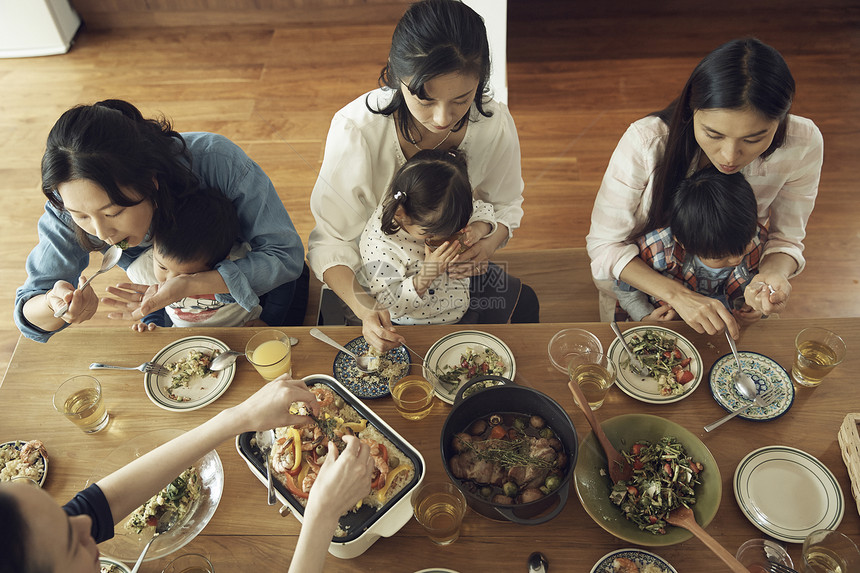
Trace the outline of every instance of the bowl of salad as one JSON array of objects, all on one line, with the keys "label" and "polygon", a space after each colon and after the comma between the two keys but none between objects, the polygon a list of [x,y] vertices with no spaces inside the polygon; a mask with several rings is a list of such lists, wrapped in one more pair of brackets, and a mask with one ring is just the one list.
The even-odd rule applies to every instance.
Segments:
[{"label": "bowl of salad", "polygon": [[606,456],[592,432],[587,435],[580,445],[578,458],[574,473],[574,485],[583,507],[592,519],[608,532],[620,539],[637,545],[654,547],[674,545],[689,539],[694,535],[687,530],[665,523],[665,513],[684,504],[692,509],[698,523],[706,528],[716,514],[722,495],[721,475],[715,459],[706,446],[693,434],[681,426],[662,417],[643,414],[624,414],[604,421],[601,425],[610,442],[629,459],[634,468],[634,477],[627,483],[613,484],[606,468]]}]

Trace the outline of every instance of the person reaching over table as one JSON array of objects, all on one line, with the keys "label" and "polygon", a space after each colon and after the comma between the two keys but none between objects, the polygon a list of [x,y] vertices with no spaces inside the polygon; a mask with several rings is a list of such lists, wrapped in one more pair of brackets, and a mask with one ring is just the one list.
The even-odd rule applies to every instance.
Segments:
[{"label": "person reaching over table", "polygon": [[404,341],[391,324],[389,312],[377,306],[375,300],[357,283],[356,274],[361,267],[358,239],[397,170],[419,150],[457,148],[469,156],[469,175],[474,197],[493,206],[497,229],[471,246],[448,271],[451,276],[460,278],[483,274],[493,253],[508,241],[522,220],[523,183],[521,175],[519,144],[515,124],[506,106],[489,98],[490,57],[486,31],[482,18],[469,7],[457,0],[424,0],[411,5],[394,30],[387,64],[380,74],[380,88],[359,97],[335,114],[327,138],[323,163],[309,203],[316,222],[308,243],[308,261],[312,270],[344,302],[361,323],[364,338],[379,350],[389,349]]},{"label": "person reaching over table", "polygon": [[[287,290],[290,298],[303,268],[303,247],[299,237],[268,176],[240,148],[222,136],[209,133],[177,133],[165,119],[145,119],[137,108],[123,100],[106,100],[99,103],[74,107],[62,115],[50,132],[42,162],[42,190],[48,200],[38,228],[40,240],[27,259],[28,279],[16,292],[15,323],[24,335],[42,343],[65,326],[90,320],[102,302],[116,309],[112,317],[136,319],[196,293],[215,293],[220,302],[236,302],[249,311],[260,303],[260,297],[276,288]],[[250,243],[251,249],[243,259],[218,261],[213,270],[170,278],[154,293],[109,287],[115,298],[99,298],[91,287],[76,289],[72,283],[82,285],[90,251],[104,251],[113,244],[126,248],[118,264],[124,269],[152,243],[154,223],[183,225],[182,216],[176,209],[177,200],[201,187],[217,188],[234,204],[239,218],[239,239]],[[66,302],[70,306],[60,319],[53,315]],[[282,324],[280,316],[271,323]]]},{"label": "person reaching over table", "polygon": [[491,263],[485,275],[460,278],[451,277],[448,270],[458,262],[462,252],[497,229],[492,206],[473,197],[465,157],[457,150],[422,150],[409,159],[396,173],[382,202],[372,215],[361,236],[360,247],[363,265],[358,280],[375,298],[380,307],[388,310],[394,324],[504,323],[509,322],[538,322],[537,298],[533,290]]},{"label": "person reaching over table", "polygon": [[[308,417],[289,414],[289,406],[298,400],[307,403],[318,413],[319,405],[304,383],[284,376],[270,382],[239,405],[222,411],[206,422],[142,456],[80,492],[62,508],[42,489],[27,484],[4,482],[0,486],[0,552],[4,556],[0,563],[0,573],[62,572],[67,573],[100,572],[97,544],[113,537],[115,524],[149,499],[190,465],[223,442],[242,432],[266,430],[275,427],[308,422]],[[329,442],[329,451],[308,498],[298,542],[289,569],[292,573],[322,571],[327,550],[341,516],[370,492],[373,463],[368,446],[353,436],[343,436],[347,446],[340,454],[333,442]]]},{"label": "person reaching over table", "polygon": [[[720,301],[740,323],[748,324],[761,318],[761,313],[745,303],[744,292],[750,285],[751,273],[757,272],[760,255],[767,238],[767,230],[757,222],[757,207],[754,192],[741,173],[723,174],[711,166],[683,180],[670,198],[667,206],[669,213],[669,226],[650,230],[636,239],[642,259],[652,268],[698,293]],[[618,299],[615,316],[616,321],[630,320],[650,322],[675,320],[678,314],[664,301],[657,300],[621,281],[617,281],[614,291]]]},{"label": "person reaching over table", "polygon": [[[232,202],[217,190],[202,188],[179,199],[176,203],[176,211],[182,214],[182,222],[161,220],[153,223],[153,245],[130,264],[127,271],[131,283],[122,283],[116,286],[128,290],[136,289],[145,292],[149,284],[155,290],[174,277],[211,271],[222,260],[236,261],[244,257],[250,250],[250,244],[236,241],[238,234],[238,218]],[[198,327],[203,326],[229,327],[242,326],[267,326],[266,322],[260,319],[262,308],[259,304],[249,311],[237,303],[218,302],[215,295],[198,294],[191,297],[186,297],[148,315],[132,326],[134,330],[140,332],[153,330],[158,326]],[[277,300],[278,288],[265,297],[267,305],[276,304],[288,307],[290,301]]]},{"label": "person reaching over table", "polygon": [[802,252],[806,225],[817,194],[823,158],[822,134],[811,120],[789,114],[796,85],[786,63],[777,50],[751,37],[728,42],[710,53],[697,65],[678,98],[665,109],[633,123],[624,134],[612,156],[594,204],[587,242],[593,276],[601,292],[601,317],[608,321],[612,315],[611,279],[618,279],[668,304],[694,331],[714,334],[726,328],[735,339],[739,333],[735,318],[719,301],[700,294],[652,269],[638,255],[639,250],[633,240],[647,230],[666,226],[671,193],[683,179],[710,165],[725,174],[742,172],[756,194],[758,221],[769,229],[764,247],[758,272],[751,280],[763,286],[745,291],[745,302],[756,311],[768,315],[785,309],[791,290],[789,279],[801,272],[805,264]]}]

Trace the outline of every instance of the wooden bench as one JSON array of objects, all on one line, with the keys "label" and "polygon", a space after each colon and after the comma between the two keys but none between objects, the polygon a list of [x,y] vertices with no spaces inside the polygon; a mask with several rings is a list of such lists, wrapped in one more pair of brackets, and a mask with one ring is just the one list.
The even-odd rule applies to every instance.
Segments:
[{"label": "wooden bench", "polygon": [[[503,249],[496,254],[492,261],[503,266],[508,273],[519,278],[534,289],[539,299],[541,307],[541,322],[599,322],[598,292],[592,280],[589,264],[589,259],[585,248],[554,249],[511,251]],[[322,284],[312,275],[310,281],[308,308],[305,317],[304,326],[317,325]]]}]

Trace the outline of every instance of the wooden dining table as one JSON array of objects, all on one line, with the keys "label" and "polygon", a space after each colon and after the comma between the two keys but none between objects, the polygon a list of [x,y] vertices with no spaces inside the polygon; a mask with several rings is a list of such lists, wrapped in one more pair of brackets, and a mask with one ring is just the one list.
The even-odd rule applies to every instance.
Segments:
[{"label": "wooden dining table", "polygon": [[[264,382],[245,359],[240,359],[236,377],[226,392],[213,403],[192,412],[162,410],[145,396],[142,373],[130,371],[88,371],[90,362],[135,366],[151,359],[160,349],[180,338],[195,335],[211,336],[240,351],[259,328],[160,329],[140,334],[125,328],[71,327],[55,335],[46,345],[20,338],[0,388],[0,441],[42,439],[51,457],[45,490],[62,504],[98,475],[110,453],[141,433],[164,429],[187,430],[253,394]],[[709,391],[708,374],[714,361],[730,351],[724,335],[699,335],[680,321],[665,324],[691,341],[701,354],[705,376],[699,387],[683,400],[668,404],[650,404],[635,400],[614,387],[596,417],[604,419],[627,413],[650,413],[678,423],[700,438],[716,459],[722,479],[722,496],[717,514],[706,530],[732,554],[748,539],[767,537],[745,517],[733,493],[733,475],[740,461],[753,450],[769,445],[786,445],[805,451],[825,464],[836,477],[845,499],[845,514],[837,529],[860,543],[860,517],[836,435],[847,413],[860,411],[860,318],[820,319],[789,319],[771,318],[742,329],[737,348],[764,354],[790,371],[796,334],[807,326],[825,326],[842,336],[848,346],[848,357],[816,388],[797,387],[793,403],[785,415],[763,423],[735,418],[709,434],[702,427],[726,413]],[[527,526],[488,519],[471,509],[466,513],[458,540],[445,548],[432,544],[414,518],[390,538],[381,538],[362,555],[346,561],[328,554],[325,571],[359,571],[412,572],[436,566],[461,572],[526,572],[528,555],[538,550],[548,558],[551,571],[589,572],[605,553],[632,545],[606,532],[588,516],[572,488],[565,507],[557,517],[541,525]],[[286,571],[301,527],[295,518],[266,503],[266,490],[230,441],[217,447],[226,477],[221,503],[205,530],[180,551],[206,554],[220,573]],[[525,325],[479,325],[477,329],[497,336],[511,348],[516,361],[516,383],[543,391],[565,409],[573,420],[580,442],[591,430],[567,388],[567,377],[552,367],[547,355],[548,342],[561,328],[578,327],[593,332],[607,349],[614,337],[607,323],[546,323]],[[93,374],[100,380],[111,421],[105,431],[85,435],[52,408],[52,394],[61,381],[76,374]],[[364,402],[424,455],[427,480],[448,480],[440,455],[440,431],[451,407],[437,399],[429,416],[417,422],[400,418],[389,395]],[[331,373],[336,350],[311,337],[306,326],[279,329],[300,341],[293,349],[293,377]],[[680,573],[728,570],[695,536],[680,544],[649,549],[671,563]],[[422,353],[443,336],[466,326],[399,326],[410,347]],[[358,327],[323,327],[324,332],[344,344],[362,333]],[[145,563],[142,572],[160,572],[170,557]],[[801,545],[793,543],[786,547],[799,570]]]}]

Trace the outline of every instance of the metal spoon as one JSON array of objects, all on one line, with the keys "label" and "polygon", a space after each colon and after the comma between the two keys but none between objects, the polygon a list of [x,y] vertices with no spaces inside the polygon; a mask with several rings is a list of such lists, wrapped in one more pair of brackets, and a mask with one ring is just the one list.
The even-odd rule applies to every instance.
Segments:
[{"label": "metal spoon", "polygon": [[[78,290],[82,290],[86,288],[94,278],[114,267],[119,260],[122,254],[122,249],[116,245],[112,245],[104,254],[100,269],[87,280],[85,282]],[[58,318],[64,315],[67,311],[69,306],[66,302],[54,313],[54,317]]]},{"label": "metal spoon", "polygon": [[310,335],[340,350],[350,356],[354,359],[359,370],[366,373],[373,372],[378,370],[378,358],[367,356],[359,356],[348,350],[316,328],[311,328]]},{"label": "metal spoon", "polygon": [[748,375],[744,373],[742,367],[736,345],[734,340],[727,330],[725,334],[734,357],[739,371],[734,376],[735,385],[740,393],[748,399],[753,400],[758,392],[755,384]]},{"label": "metal spoon", "polygon": [[267,478],[268,496],[267,500],[269,505],[275,505],[275,494],[273,486],[273,480],[271,470],[270,456],[275,437],[273,429],[260,432],[256,432],[255,436],[257,448],[264,454],[266,468]]},{"label": "metal spoon", "polygon": [[616,335],[622,346],[630,358],[629,367],[633,373],[641,375],[647,374],[647,370],[639,358],[634,353],[625,340],[615,321],[612,321],[610,325],[613,331]]},{"label": "metal spoon", "polygon": [[[234,364],[239,356],[245,356],[244,352],[240,352],[231,350],[227,350],[215,357],[210,365],[209,370],[212,371],[218,371],[223,370]],[[295,346],[299,342],[297,338],[293,337],[289,337],[290,345]]]},{"label": "metal spoon", "polygon": [[175,511],[168,511],[161,515],[156,525],[156,529],[154,535],[144,547],[140,555],[131,572],[132,573],[137,573],[140,568],[149,549],[153,542],[162,534],[168,531],[176,522],[177,514]]}]

